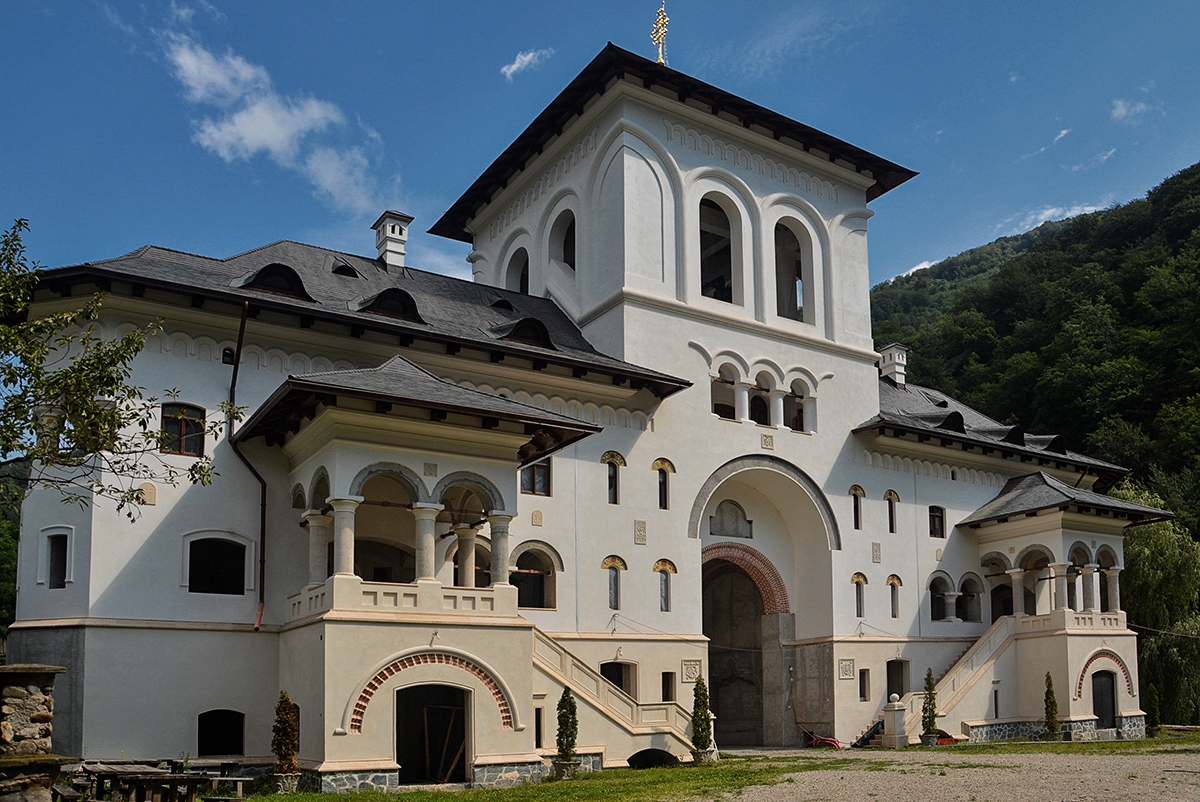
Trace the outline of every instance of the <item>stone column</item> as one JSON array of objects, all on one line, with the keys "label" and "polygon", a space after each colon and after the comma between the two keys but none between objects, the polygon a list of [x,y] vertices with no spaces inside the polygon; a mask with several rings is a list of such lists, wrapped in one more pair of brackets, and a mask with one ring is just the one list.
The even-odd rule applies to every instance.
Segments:
[{"label": "stone column", "polygon": [[769,395],[770,425],[777,428],[788,428],[784,413],[784,404],[785,392],[781,390],[770,390]]},{"label": "stone column", "polygon": [[309,510],[304,513],[304,519],[308,528],[309,543],[308,554],[308,583],[305,589],[310,589],[324,584],[327,577],[327,547],[332,531],[333,517],[325,514],[319,510]]},{"label": "stone column", "polygon": [[436,516],[443,509],[442,505],[423,503],[415,503],[412,508],[415,524],[416,567],[415,576],[416,581],[429,580],[436,580],[435,561],[435,538]]},{"label": "stone column", "polygon": [[884,733],[882,741],[883,748],[900,749],[907,746],[906,721],[906,707],[901,703],[899,694],[891,694],[888,703],[884,708]]},{"label": "stone column", "polygon": [[1112,613],[1119,612],[1121,608],[1120,605],[1119,580],[1120,569],[1116,568],[1103,569],[1107,578],[1108,612]]},{"label": "stone column", "polygon": [[354,575],[354,549],[355,509],[364,500],[360,495],[352,497],[332,498],[327,502],[333,507],[334,543],[334,573],[340,575]]},{"label": "stone column", "polygon": [[494,511],[489,514],[487,519],[490,525],[491,547],[491,582],[492,586],[508,584],[510,547],[509,546],[509,527],[514,514],[502,511]]},{"label": "stone column", "polygon": [[1014,616],[1022,616],[1026,615],[1024,603],[1024,569],[1008,569],[1006,572],[1010,577],[1012,587],[1013,607],[1013,612]]},{"label": "stone column", "polygon": [[1090,612],[1095,612],[1099,610],[1099,581],[1100,575],[1098,570],[1099,566],[1095,564],[1083,565],[1083,610]]},{"label": "stone column", "polygon": [[962,620],[957,617],[956,602],[963,595],[959,592],[947,592],[943,594],[945,615],[942,620],[949,622],[958,622]]},{"label": "stone column", "polygon": [[476,530],[471,526],[464,524],[454,526],[458,546],[457,551],[457,557],[459,568],[459,586],[466,588],[475,588],[475,560]]},{"label": "stone column", "polygon": [[1054,580],[1054,592],[1053,609],[1060,610],[1064,610],[1069,609],[1067,584],[1068,578],[1067,572],[1069,568],[1069,564],[1051,564],[1050,567]]},{"label": "stone column", "polygon": [[750,420],[749,411],[749,396],[750,384],[746,382],[734,382],[735,411],[735,419],[739,421],[746,421]]}]

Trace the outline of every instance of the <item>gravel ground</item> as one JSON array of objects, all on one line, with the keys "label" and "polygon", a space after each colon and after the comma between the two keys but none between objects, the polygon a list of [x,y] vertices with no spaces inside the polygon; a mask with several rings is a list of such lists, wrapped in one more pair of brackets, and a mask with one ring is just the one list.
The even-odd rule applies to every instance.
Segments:
[{"label": "gravel ground", "polygon": [[794,755],[819,762],[846,756],[854,760],[849,766],[796,773],[777,785],[746,788],[737,798],[739,802],[814,802],[818,800],[886,800],[890,802],[1009,801],[1024,802],[1091,802],[1095,800],[1154,800],[1158,802],[1200,800],[1200,748],[1190,746],[1113,754],[982,754],[962,755],[927,750],[835,752],[831,750],[799,752],[737,750],[739,755]]}]

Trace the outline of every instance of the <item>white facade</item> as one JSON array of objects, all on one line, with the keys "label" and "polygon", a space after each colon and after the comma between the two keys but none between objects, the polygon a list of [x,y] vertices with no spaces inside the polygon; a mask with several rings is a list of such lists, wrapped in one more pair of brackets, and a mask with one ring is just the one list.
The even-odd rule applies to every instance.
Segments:
[{"label": "white facade", "polygon": [[[866,232],[879,167],[899,168],[820,134],[801,142],[800,127],[712,88],[706,101],[665,88],[678,74],[609,47],[585,73],[607,56],[625,71],[550,107],[570,110],[499,188],[475,193],[475,209],[438,227],[463,226],[477,283],[551,299],[607,361],[572,367],[561,353],[499,355],[481,327],[478,343],[400,336],[267,308],[249,321],[242,339],[237,398],[254,415],[242,431],[242,451],[266,481],[266,529],[259,535],[259,488],[224,436],[206,443],[220,474],[212,487],[156,487],[156,502],[132,525],[103,504],[80,510],[38,493],[25,504],[14,657],[69,666],[59,685],[56,749],[89,757],[202,754],[201,714],[222,710],[242,714],[243,755],[268,756],[273,703],[282,688],[302,707],[301,765],[329,789],[455,777],[488,784],[539,775],[554,746],[554,704],[565,685],[580,698],[580,752],[607,766],[649,749],[685,756],[693,679],[703,673],[712,688],[718,745],[803,743],[813,733],[850,743],[880,719],[889,692],[902,695],[914,739],[926,667],[940,678],[941,730],[954,737],[988,738],[1037,727],[1045,671],[1054,673],[1063,720],[1082,737],[1099,727],[1139,731],[1135,649],[1117,594],[1122,526],[1154,511],[1089,507],[1078,500],[979,519],[1012,479],[1037,471],[1083,491],[1120,470],[1009,431],[1005,440],[967,409],[967,423],[887,420],[881,391],[911,395],[922,409],[963,409],[904,383],[904,348],[885,349],[883,385],[871,337]],[[224,349],[239,349],[239,300],[229,295],[195,307],[164,290],[124,293],[118,280],[106,305],[110,331],[160,315],[169,322],[134,363],[137,385],[172,388],[211,417],[231,391]],[[397,383],[395,399],[356,389],[284,395],[289,376],[381,366],[395,354],[458,387],[581,420],[590,428],[521,477],[517,453],[537,427],[518,415],[471,413],[469,398],[437,414]],[[193,540],[241,545],[241,593],[198,593],[188,586]],[[410,764],[443,725],[462,752],[435,768]],[[50,534],[67,534],[67,578],[48,583],[46,548]],[[343,255],[290,243],[290,255],[327,273]],[[403,264],[403,232],[380,236],[380,264]],[[456,574],[455,558],[475,544],[478,582]],[[460,723],[415,723],[433,709],[461,711]],[[519,296],[483,302],[521,314]],[[1093,683],[1111,696],[1111,709],[1092,705]],[[316,301],[324,301],[299,262],[292,266]],[[146,253],[112,270],[148,271]],[[639,369],[666,375],[656,387]],[[396,213],[378,225],[411,223]],[[283,257],[269,245],[259,262]]]}]

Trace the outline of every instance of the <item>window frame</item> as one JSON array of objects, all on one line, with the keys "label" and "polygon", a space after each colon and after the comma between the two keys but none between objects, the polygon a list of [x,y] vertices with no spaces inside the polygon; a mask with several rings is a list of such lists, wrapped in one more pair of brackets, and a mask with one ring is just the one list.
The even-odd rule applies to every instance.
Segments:
[{"label": "window frame", "polygon": [[[166,402],[160,406],[160,429],[161,437],[159,445],[159,453],[195,458],[203,458],[205,451],[207,412],[204,408],[182,402]],[[190,439],[198,443],[196,452],[187,450],[187,444]],[[172,423],[178,426],[178,432],[172,432],[167,429]],[[197,431],[189,430],[188,423],[199,424]],[[194,417],[187,413],[197,413]]]},{"label": "window frame", "polygon": [[[520,469],[519,486],[521,494],[548,497],[553,495],[551,460],[547,459],[529,464]],[[538,474],[544,475],[544,491],[538,491]],[[527,490],[526,476],[530,477]]]},{"label": "window frame", "polygon": [[244,557],[243,578],[244,590],[242,594],[218,594],[203,592],[194,592],[196,597],[235,599],[241,598],[255,590],[257,573],[254,569],[257,556],[257,542],[232,530],[221,530],[205,529],[187,533],[181,539],[182,553],[180,587],[190,595],[194,593],[190,590],[191,544],[195,540],[218,539],[231,541],[244,546]]},{"label": "window frame", "polygon": [[930,505],[928,509],[929,523],[929,536],[932,538],[943,539],[947,539],[946,520],[945,510],[942,506]]},{"label": "window frame", "polygon": [[[50,589],[64,589],[73,582],[74,544],[74,527],[67,525],[57,525],[42,528],[39,533],[39,550],[36,583]],[[52,576],[54,543],[64,542],[62,584],[57,584],[56,578]]]}]

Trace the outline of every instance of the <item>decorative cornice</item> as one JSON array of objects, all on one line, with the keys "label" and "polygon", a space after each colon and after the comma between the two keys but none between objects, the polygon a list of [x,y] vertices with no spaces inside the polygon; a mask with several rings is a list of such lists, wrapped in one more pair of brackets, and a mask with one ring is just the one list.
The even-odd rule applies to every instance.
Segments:
[{"label": "decorative cornice", "polygon": [[1006,475],[961,466],[897,456],[876,451],[864,450],[864,459],[867,467],[913,474],[978,485],[1002,487],[1008,480]]},{"label": "decorative cornice", "polygon": [[724,161],[735,167],[758,174],[799,190],[838,202],[840,197],[840,189],[838,185],[737,143],[729,142],[715,135],[684,124],[664,116],[663,123],[666,133],[666,141]]}]

